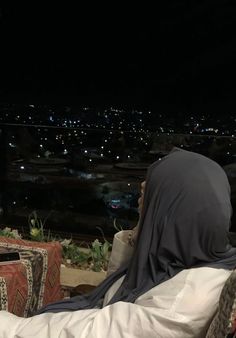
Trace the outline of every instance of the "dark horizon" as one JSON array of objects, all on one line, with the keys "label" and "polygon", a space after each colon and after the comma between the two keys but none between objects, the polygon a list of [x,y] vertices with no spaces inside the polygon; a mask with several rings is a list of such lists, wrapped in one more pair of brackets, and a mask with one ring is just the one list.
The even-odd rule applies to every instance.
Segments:
[{"label": "dark horizon", "polygon": [[42,6],[15,4],[0,7],[0,20],[2,40],[1,45],[2,54],[0,96],[0,101],[12,103],[71,104],[113,105],[113,104],[171,111],[207,110],[212,111],[232,111],[236,106],[236,77],[235,64],[236,48],[235,25],[236,5],[228,0],[223,3],[219,1],[206,1],[201,4],[193,1],[189,7],[183,1],[176,2],[171,1],[156,13],[154,18],[149,17],[151,11],[140,16],[132,15],[125,11],[117,12],[96,12],[96,8],[78,9],[68,5],[61,6],[58,4],[52,9]]}]

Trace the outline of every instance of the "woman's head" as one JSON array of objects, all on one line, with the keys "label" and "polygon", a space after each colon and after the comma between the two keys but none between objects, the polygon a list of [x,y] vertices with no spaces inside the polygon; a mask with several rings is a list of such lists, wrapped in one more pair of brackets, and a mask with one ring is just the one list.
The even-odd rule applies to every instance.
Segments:
[{"label": "woman's head", "polygon": [[[156,256],[160,264],[164,266],[167,262],[182,267],[190,267],[219,260],[228,247],[228,240],[227,233],[229,229],[231,214],[232,211],[230,201],[230,187],[226,175],[221,167],[215,162],[201,155],[186,151],[180,150],[176,149],[160,161],[155,162],[149,169],[146,180],[145,192],[140,225],[140,242],[145,236],[147,241],[149,239],[152,256]],[[149,237],[147,233],[153,233]],[[156,242],[151,239],[155,238]]]}]

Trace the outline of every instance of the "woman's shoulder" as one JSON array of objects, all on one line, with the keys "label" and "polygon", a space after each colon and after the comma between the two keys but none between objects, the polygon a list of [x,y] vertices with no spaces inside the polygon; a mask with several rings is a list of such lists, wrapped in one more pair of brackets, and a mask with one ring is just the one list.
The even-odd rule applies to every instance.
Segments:
[{"label": "woman's shoulder", "polygon": [[149,303],[159,308],[166,309],[172,314],[176,313],[188,316],[198,316],[203,311],[208,311],[210,315],[213,315],[217,307],[221,291],[227,279],[230,275],[231,271],[223,269],[218,269],[206,267],[199,268],[195,268],[183,270],[172,278],[164,282],[153,288],[137,299],[136,303],[143,305]]},{"label": "woman's shoulder", "polygon": [[153,288],[136,300],[136,304],[155,308],[155,312],[156,312],[167,321],[180,325],[182,328],[186,327],[191,331],[196,333],[196,337],[204,337],[207,329],[217,309],[218,304],[221,291],[226,281],[230,275],[231,271],[222,269],[218,269],[206,267],[183,270],[175,276]]},{"label": "woman's shoulder", "polygon": [[185,295],[191,298],[199,298],[199,295],[208,294],[209,298],[214,295],[218,295],[223,287],[224,284],[231,273],[230,270],[205,267],[197,268],[185,269],[180,272],[173,277],[162,283],[156,286],[137,299],[137,303],[145,299],[149,299],[162,298],[166,300],[167,298],[173,301],[178,297],[178,299],[185,299]]}]

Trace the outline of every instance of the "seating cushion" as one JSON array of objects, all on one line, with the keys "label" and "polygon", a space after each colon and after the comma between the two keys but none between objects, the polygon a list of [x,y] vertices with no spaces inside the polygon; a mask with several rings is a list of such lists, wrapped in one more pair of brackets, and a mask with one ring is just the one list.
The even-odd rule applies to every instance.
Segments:
[{"label": "seating cushion", "polygon": [[236,270],[234,270],[226,282],[222,290],[219,301],[219,305],[218,310],[208,330],[206,338],[229,338],[236,337]]},{"label": "seating cushion", "polygon": [[30,316],[41,307],[49,303],[62,299],[62,293],[60,283],[60,270],[62,249],[60,243],[56,242],[45,243],[28,241],[25,240],[0,237],[0,248],[3,248],[8,251],[19,251],[21,258],[21,262],[14,264],[0,265],[0,310],[6,310],[19,316],[25,317]]}]

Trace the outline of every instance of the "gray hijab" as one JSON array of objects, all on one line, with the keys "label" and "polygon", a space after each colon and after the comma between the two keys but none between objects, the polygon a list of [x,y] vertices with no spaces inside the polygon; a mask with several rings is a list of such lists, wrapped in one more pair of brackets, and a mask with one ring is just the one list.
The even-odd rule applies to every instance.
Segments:
[{"label": "gray hijab", "polygon": [[102,300],[105,294],[115,281],[125,275],[124,281],[111,300],[109,304],[120,301],[133,302],[140,296],[155,286],[171,278],[184,269],[203,267],[233,269],[236,265],[236,248],[232,248],[228,239],[228,234],[232,212],[230,200],[230,188],[226,174],[217,163],[199,154],[174,148],[170,154],[150,166],[147,173],[143,207],[138,236],[133,256],[130,262],[112,274],[90,293],[84,296],[77,296],[70,299],[57,302],[46,306],[37,313],[71,311],[102,306]]}]

